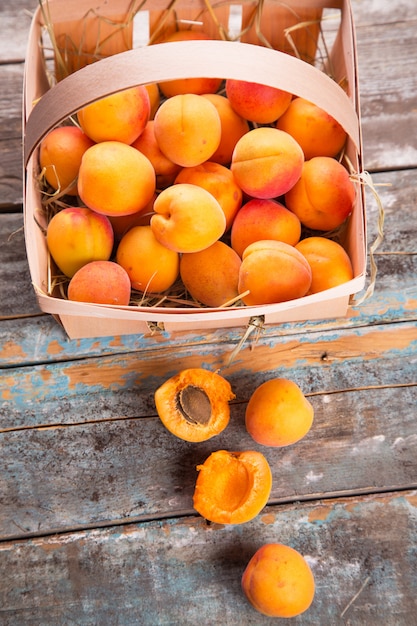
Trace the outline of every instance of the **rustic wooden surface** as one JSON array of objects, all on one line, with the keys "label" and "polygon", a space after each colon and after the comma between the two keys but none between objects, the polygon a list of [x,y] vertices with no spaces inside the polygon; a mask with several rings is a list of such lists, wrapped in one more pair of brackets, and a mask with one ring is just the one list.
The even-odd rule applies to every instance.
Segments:
[{"label": "rustic wooden surface", "polygon": [[[289,622],[264,618],[247,604],[240,589],[240,577],[251,554],[266,541],[282,541],[300,550],[310,562],[318,586],[312,608],[292,623],[313,626],[361,625],[409,626],[416,623],[417,605],[417,315],[417,236],[416,231],[417,95],[415,31],[417,23],[415,1],[353,0],[357,35],[365,168],[372,173],[385,209],[385,238],[376,255],[378,274],[374,295],[361,305],[351,307],[345,319],[269,327],[258,337],[249,339],[230,366],[227,360],[241,337],[241,329],[200,333],[69,340],[54,319],[40,312],[30,283],[22,229],[21,98],[26,37],[36,0],[3,0],[0,9],[0,371],[0,624],[7,626],[116,625],[257,625]],[[298,382],[315,406],[315,425],[303,441],[282,450],[263,449],[272,467],[274,482],[269,504],[256,520],[238,527],[207,525],[191,508],[196,465],[214,449],[255,447],[244,430],[244,409],[249,396],[260,382],[280,374]],[[218,368],[230,380],[236,395],[229,429],[211,442],[194,445],[177,440],[164,429],[156,415],[152,393],[165,378],[186,366]],[[378,211],[372,194],[367,192],[368,242],[375,240]]]}]

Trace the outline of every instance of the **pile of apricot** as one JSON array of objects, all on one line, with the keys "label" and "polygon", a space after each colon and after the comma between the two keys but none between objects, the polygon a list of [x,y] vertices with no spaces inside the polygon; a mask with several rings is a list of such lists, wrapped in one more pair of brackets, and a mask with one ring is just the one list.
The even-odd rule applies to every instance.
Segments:
[{"label": "pile of apricot", "polygon": [[[47,247],[59,271],[70,281],[83,266],[83,280],[74,280],[67,296],[75,300],[97,302],[96,284],[104,267],[94,262],[105,260],[110,304],[130,304],[131,293],[126,296],[125,280],[119,281],[121,267],[133,290],[145,295],[168,294],[174,284],[182,286],[188,300],[198,305],[215,308],[235,304],[258,305],[288,301],[347,282],[353,277],[352,264],[343,246],[327,235],[344,224],[353,208],[356,190],[341,159],[347,134],[334,119],[316,105],[277,88],[219,77],[212,79],[182,79],[128,89],[95,101],[78,112],[75,125],[69,122],[51,131],[40,144],[39,161],[46,192],[60,200],[47,227]],[[202,32],[180,31],[170,39],[207,38]]]}]

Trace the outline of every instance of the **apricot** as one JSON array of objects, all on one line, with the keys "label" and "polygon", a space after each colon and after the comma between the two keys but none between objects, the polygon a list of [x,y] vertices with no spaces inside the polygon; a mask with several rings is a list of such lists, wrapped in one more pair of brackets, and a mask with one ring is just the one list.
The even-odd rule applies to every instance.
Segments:
[{"label": "apricot", "polygon": [[147,157],[151,163],[155,171],[156,179],[156,185],[158,189],[162,189],[174,183],[176,175],[181,171],[181,166],[173,162],[164,155],[160,149],[154,133],[154,121],[150,120],[141,134],[131,145]]},{"label": "apricot", "polygon": [[39,158],[40,166],[48,183],[56,190],[72,196],[77,195],[77,178],[82,157],[86,150],[95,144],[82,130],[75,126],[63,126],[56,128],[49,132],[40,145]]},{"label": "apricot", "polygon": [[122,238],[118,246],[116,254],[116,260],[125,270],[128,274],[131,282],[132,288],[146,294],[160,293],[170,288],[177,279],[179,272],[179,255],[175,252],[168,249],[157,241],[149,225],[132,227]]},{"label": "apricot", "polygon": [[240,268],[238,289],[240,294],[249,290],[249,294],[242,297],[243,302],[247,305],[258,305],[283,302],[305,296],[310,288],[312,277],[311,269],[305,257],[294,247],[284,242],[272,240],[260,240],[249,245],[245,250],[242,257],[242,263]]},{"label": "apricot", "polygon": [[203,94],[203,97],[209,100],[217,108],[221,123],[221,136],[220,143],[217,149],[209,160],[225,165],[229,165],[231,161],[234,148],[239,139],[250,130],[249,122],[237,114],[233,109],[229,101],[225,96],[218,94]]},{"label": "apricot", "polygon": [[352,211],[355,195],[355,187],[345,167],[335,159],[330,157],[315,157],[304,163],[301,176],[297,183],[285,194],[285,203],[288,209],[294,212],[304,226],[312,230],[327,231],[333,230],[341,225]]},{"label": "apricot", "polygon": [[131,285],[129,277],[126,271],[119,265],[111,261],[92,261],[79,269],[74,275],[68,285],[68,298],[73,301],[113,305],[121,305],[126,306],[129,304],[131,292]]},{"label": "apricot", "polygon": [[219,146],[221,137],[221,122],[216,107],[208,100],[201,95],[189,94],[184,94],[171,97],[160,105],[154,119],[154,130],[158,145],[167,158],[183,167],[191,167],[210,159]]},{"label": "apricot", "polygon": [[294,137],[301,147],[304,153],[305,161],[317,156],[325,156],[334,157],[340,153],[346,141],[347,133],[339,123],[323,109],[305,99],[299,97],[292,100],[289,106],[282,116],[278,120],[275,126],[279,129],[287,132]]},{"label": "apricot", "polygon": [[314,416],[314,409],[303,393],[299,386],[293,381],[283,378],[274,378],[263,383],[255,389],[249,400],[245,414],[245,420],[246,428],[251,437],[258,443],[267,446],[281,447],[291,445],[303,438],[311,428]]},{"label": "apricot", "polygon": [[315,593],[315,582],[313,574],[305,558],[296,550],[288,546],[276,543],[269,543],[264,545],[256,551],[250,560],[242,576],[241,582],[243,591],[250,604],[259,612],[270,617],[289,618],[302,614],[311,606]]},{"label": "apricot", "polygon": [[56,264],[62,273],[70,278],[84,265],[95,260],[109,260],[112,253],[114,238],[113,232],[110,222],[106,216],[98,214],[86,207],[69,207],[63,209],[54,215],[48,223],[46,237],[48,250]]},{"label": "apricot", "polygon": [[345,283],[353,279],[353,270],[351,261],[345,249],[337,242],[324,237],[307,237],[301,241],[295,246],[303,255],[307,259],[312,271],[312,282],[308,293],[311,294],[320,292],[325,290]]},{"label": "apricot", "polygon": [[187,183],[199,186],[210,192],[216,199],[219,203],[225,215],[226,221],[226,232],[230,228],[234,219],[242,204],[242,191],[236,182],[233,174],[230,169],[218,163],[210,161],[206,161],[205,163],[192,167],[181,169],[175,179],[174,183]]},{"label": "apricot", "polygon": [[[222,82],[222,78],[212,78],[203,77],[199,78],[184,78],[160,82],[159,85],[161,91],[167,99],[176,95],[189,94],[195,94],[199,95],[217,92]],[[201,31],[183,30],[179,30],[169,35],[158,43],[192,40],[207,40],[211,39],[207,34]]]},{"label": "apricot", "polygon": [[274,198],[284,194],[293,187],[300,177],[304,160],[303,152],[297,142],[287,133],[271,127],[261,127],[251,130],[242,136],[237,142],[232,155],[231,169],[235,176],[237,183],[245,193],[254,198]]},{"label": "apricot", "polygon": [[149,120],[153,120],[157,110],[159,107],[161,99],[159,88],[157,83],[152,83],[145,85],[146,90],[147,90],[150,102],[150,109]]},{"label": "apricot", "polygon": [[240,524],[245,523],[255,518],[266,505],[269,498],[272,486],[272,473],[267,460],[261,452],[249,450],[236,452],[219,450],[212,453],[202,464],[197,466],[198,473],[193,499],[193,504],[196,511],[206,519],[212,522],[222,524]]},{"label": "apricot", "polygon": [[145,127],[150,117],[150,99],[146,87],[138,86],[129,89],[114,93],[90,104],[79,111],[77,115],[79,123],[83,131],[95,142],[110,141],[119,141],[129,145],[138,137]]},{"label": "apricot", "polygon": [[209,307],[219,307],[232,300],[236,300],[238,296],[238,283],[241,261],[238,255],[232,248],[222,241],[217,241],[203,251],[183,254],[180,261],[180,274],[183,284],[194,299]]},{"label": "apricot", "polygon": [[108,216],[113,229],[115,241],[116,244],[118,244],[126,232],[135,226],[140,226],[149,225],[151,217],[153,213],[153,204],[156,197],[156,193],[146,207],[135,213],[127,215],[113,216]]},{"label": "apricot", "polygon": [[155,215],[151,217],[150,225],[157,240],[163,245],[170,249],[180,253],[197,252],[210,246],[222,236],[225,230],[226,222],[225,215],[219,203],[211,193],[199,186],[185,183],[178,183],[167,188],[161,192],[155,201],[154,206]]},{"label": "apricot", "polygon": [[202,368],[189,368],[180,372],[163,383],[156,391],[154,396],[157,412],[164,426],[173,434],[179,438],[189,442],[200,442],[205,441],[217,435],[225,429],[229,422],[230,416],[229,401],[235,398],[229,382],[218,374]]},{"label": "apricot", "polygon": [[109,216],[116,215],[128,215],[140,211],[150,202],[154,194],[156,186],[156,180],[155,171],[149,159],[138,150],[121,142],[115,141],[108,141],[96,144],[87,150],[83,155],[79,171],[78,184],[79,196],[86,205],[95,211]]},{"label": "apricot", "polygon": [[292,100],[292,94],[277,88],[257,83],[233,79],[227,79],[225,85],[226,95],[233,109],[242,117],[250,121],[261,124],[269,124],[274,122],[286,111]]},{"label": "apricot", "polygon": [[238,212],[233,222],[231,232],[231,247],[241,256],[248,245],[259,240],[270,239],[284,242],[293,246],[299,241],[301,233],[301,224],[297,216],[277,201],[270,199],[252,199],[242,206]]}]

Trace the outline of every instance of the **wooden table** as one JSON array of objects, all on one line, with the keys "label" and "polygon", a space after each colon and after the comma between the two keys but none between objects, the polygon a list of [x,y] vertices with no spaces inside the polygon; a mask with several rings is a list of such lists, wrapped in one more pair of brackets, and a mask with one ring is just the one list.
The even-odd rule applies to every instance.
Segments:
[{"label": "wooden table", "polygon": [[[376,255],[378,273],[374,295],[342,319],[268,327],[255,341],[249,338],[229,368],[225,362],[241,336],[241,329],[169,336],[163,334],[70,341],[53,318],[39,311],[29,277],[22,230],[21,97],[26,37],[36,0],[2,0],[0,11],[0,208],[1,241],[0,250],[0,398],[0,625],[111,625],[258,625],[289,622],[264,618],[250,607],[240,590],[240,577],[249,558],[264,542],[277,541],[291,545],[305,555],[314,570],[317,588],[313,606],[293,623],[314,626],[360,625],[409,626],[417,623],[417,275],[416,178],[417,150],[416,1],[353,0],[357,31],[365,166],[372,174],[385,209],[385,238]],[[240,526],[225,527],[206,523],[191,507],[197,466],[212,450],[256,448],[244,430],[244,410],[250,394],[261,381],[280,375],[296,380],[315,407],[315,424],[303,441],[284,449],[263,449],[273,469],[273,489],[267,508],[253,521]],[[227,433],[199,446],[182,442],[165,431],[154,409],[153,392],[162,381],[186,366],[219,367],[237,392]],[[367,192],[368,239],[375,240],[379,210],[371,193]]]}]

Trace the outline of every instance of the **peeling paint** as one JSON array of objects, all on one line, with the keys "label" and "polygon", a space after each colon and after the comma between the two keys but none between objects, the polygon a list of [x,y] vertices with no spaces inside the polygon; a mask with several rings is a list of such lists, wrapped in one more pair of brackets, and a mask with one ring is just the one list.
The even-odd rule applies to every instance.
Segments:
[{"label": "peeling paint", "polygon": [[0,360],[10,361],[16,358],[20,359],[23,361],[25,361],[28,355],[25,353],[20,345],[12,341],[7,341],[3,346],[0,352]]}]

